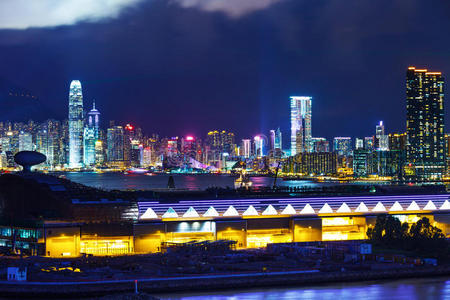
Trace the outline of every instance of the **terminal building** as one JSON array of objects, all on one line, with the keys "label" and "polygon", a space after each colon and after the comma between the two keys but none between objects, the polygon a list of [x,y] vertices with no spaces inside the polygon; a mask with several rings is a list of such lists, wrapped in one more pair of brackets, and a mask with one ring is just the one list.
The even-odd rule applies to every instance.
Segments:
[{"label": "terminal building", "polygon": [[367,229],[375,224],[378,214],[393,214],[403,222],[414,223],[422,217],[428,217],[432,224],[442,229],[445,235],[450,236],[450,203],[448,194],[392,195],[374,195],[295,198],[284,197],[266,199],[252,198],[201,200],[162,200],[138,198],[131,192],[105,192],[74,184],[68,181],[49,176],[26,178],[14,175],[2,175],[0,179],[0,186],[4,192],[7,184],[10,190],[1,194],[0,249],[52,257],[73,257],[85,254],[100,255],[114,255],[162,252],[162,245],[169,243],[183,243],[197,241],[235,240],[237,249],[265,247],[269,243],[346,240],[358,240],[366,238]]}]

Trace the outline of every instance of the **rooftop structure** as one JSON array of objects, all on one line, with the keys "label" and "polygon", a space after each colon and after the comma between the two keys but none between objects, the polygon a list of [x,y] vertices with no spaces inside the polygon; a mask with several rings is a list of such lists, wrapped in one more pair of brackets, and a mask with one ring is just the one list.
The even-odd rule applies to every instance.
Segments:
[{"label": "rooftop structure", "polygon": [[246,199],[206,200],[182,200],[171,203],[156,201],[138,201],[139,220],[152,219],[184,219],[188,218],[203,219],[235,217],[253,217],[258,216],[262,217],[273,216],[294,216],[298,217],[316,215],[340,214],[351,215],[372,214],[394,212],[418,212],[443,211],[450,212],[449,195],[414,195],[335,197],[294,198],[268,199]]}]

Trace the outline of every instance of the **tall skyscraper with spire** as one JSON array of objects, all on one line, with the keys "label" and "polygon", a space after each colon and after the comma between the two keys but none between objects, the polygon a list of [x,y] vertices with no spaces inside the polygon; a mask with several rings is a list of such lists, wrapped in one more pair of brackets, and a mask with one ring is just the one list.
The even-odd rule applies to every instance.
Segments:
[{"label": "tall skyscraper with spire", "polygon": [[82,89],[81,84],[79,80],[73,80],[70,85],[69,98],[69,114],[68,118],[69,122],[69,168],[78,168],[82,167],[83,163],[83,130],[84,126],[83,111],[83,100]]},{"label": "tall skyscraper with spire", "polygon": [[312,97],[298,96],[290,97],[291,119],[291,156],[298,154],[296,153],[308,152],[312,152],[312,137],[311,124],[312,112],[311,108],[312,102]]},{"label": "tall skyscraper with spire", "polygon": [[96,108],[95,103],[95,99],[93,102],[93,107],[88,114],[88,126],[89,128],[93,128],[95,132],[95,138],[98,139],[99,137],[100,117],[100,113]]},{"label": "tall skyscraper with spire", "polygon": [[93,166],[96,162],[96,158],[95,160],[96,154],[95,145],[99,137],[99,132],[100,112],[96,109],[95,104],[95,100],[93,103],[93,108],[89,112],[87,116],[87,124],[84,130],[84,154],[83,161],[85,166]]}]

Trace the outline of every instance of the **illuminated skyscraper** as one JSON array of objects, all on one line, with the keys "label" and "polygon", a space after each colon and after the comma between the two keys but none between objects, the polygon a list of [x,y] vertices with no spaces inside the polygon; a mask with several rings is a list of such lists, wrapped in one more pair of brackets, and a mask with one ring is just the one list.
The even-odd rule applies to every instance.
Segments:
[{"label": "illuminated skyscraper", "polygon": [[334,149],[332,149],[340,155],[349,156],[350,156],[352,152],[352,141],[350,137],[335,137],[333,143]]},{"label": "illuminated skyscraper", "polygon": [[312,150],[311,140],[312,136],[311,125],[311,119],[312,115],[311,113],[312,97],[302,97],[294,96],[290,97],[291,119],[291,156],[303,152],[311,152]]},{"label": "illuminated skyscraper", "polygon": [[318,137],[316,138],[312,138],[313,152],[319,153],[324,152],[329,152],[329,143],[327,139],[325,138]]},{"label": "illuminated skyscraper", "polygon": [[376,126],[376,133],[375,137],[376,137],[377,150],[387,151],[389,149],[388,144],[389,144],[389,140],[388,135],[385,134],[385,130],[384,125],[382,120],[381,122],[380,120],[379,125]]},{"label": "illuminated skyscraper", "polygon": [[276,149],[281,150],[282,150],[282,135],[279,127],[277,130],[270,130],[270,150],[272,151]]},{"label": "illuminated skyscraper", "polygon": [[258,135],[254,137],[255,156],[258,157],[262,157],[264,154],[264,139],[263,137]]},{"label": "illuminated skyscraper", "polygon": [[275,131],[275,135],[274,148],[277,149],[278,149],[282,150],[282,134],[280,128],[277,128],[276,133]]},{"label": "illuminated skyscraper", "polygon": [[96,144],[95,132],[94,128],[86,127],[84,128],[83,141],[84,141],[83,146],[83,161],[85,166],[91,166],[95,165],[95,142]]},{"label": "illuminated skyscraper", "polygon": [[374,138],[372,137],[365,137],[364,140],[364,149],[369,150],[373,150],[374,148]]},{"label": "illuminated skyscraper", "polygon": [[32,135],[30,133],[26,132],[21,132],[19,135],[19,151],[33,151]]},{"label": "illuminated skyscraper", "polygon": [[244,139],[242,140],[241,149],[241,155],[245,157],[245,158],[249,158],[251,155],[251,140],[249,139]]},{"label": "illuminated skyscraper", "polygon": [[270,130],[270,149],[271,151],[275,149],[275,130]]},{"label": "illuminated skyscraper", "polygon": [[83,136],[84,140],[83,147],[83,161],[85,166],[91,166],[95,165],[96,161],[95,159],[96,157],[95,145],[97,140],[99,139],[99,131],[100,113],[95,107],[95,101],[91,110],[88,114],[87,126],[84,128],[84,132]]},{"label": "illuminated skyscraper", "polygon": [[95,100],[93,103],[93,108],[89,111],[88,116],[88,122],[87,126],[90,128],[93,128],[94,130],[95,139],[99,139],[99,135],[100,119],[100,112],[96,109],[95,104]]},{"label": "illuminated skyscraper", "polygon": [[83,128],[84,130],[83,121],[83,99],[81,83],[77,80],[73,80],[70,85],[69,100],[69,168],[78,168],[82,166],[83,158],[82,159],[83,153],[82,147],[83,141]]},{"label": "illuminated skyscraper", "polygon": [[381,121],[380,120],[379,125],[376,126],[376,137],[379,138],[385,134],[383,121]]},{"label": "illuminated skyscraper", "polygon": [[406,81],[407,113],[407,162],[414,170],[414,174],[416,178],[428,180],[440,178],[444,174],[445,168],[445,151],[444,128],[444,78],[440,72],[430,72],[425,69],[417,69],[414,67],[409,67],[407,71]]},{"label": "illuminated skyscraper", "polygon": [[364,147],[364,140],[359,138],[356,138],[355,141],[355,149],[363,149]]},{"label": "illuminated skyscraper", "polygon": [[107,159],[110,165],[124,167],[124,131],[122,126],[114,126],[107,129]]}]

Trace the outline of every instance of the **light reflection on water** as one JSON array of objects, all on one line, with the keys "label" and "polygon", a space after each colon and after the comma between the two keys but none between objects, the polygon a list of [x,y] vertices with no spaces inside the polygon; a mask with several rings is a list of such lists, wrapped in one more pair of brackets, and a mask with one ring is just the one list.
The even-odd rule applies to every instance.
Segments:
[{"label": "light reflection on water", "polygon": [[402,300],[429,299],[450,299],[450,282],[449,278],[426,278],[422,279],[409,279],[393,281],[377,282],[363,282],[348,284],[337,284],[312,287],[280,288],[242,290],[238,290],[217,292],[193,293],[185,293],[156,295],[156,297],[166,300],[176,299],[195,300],[205,299],[218,300],[227,300],[242,299],[246,300],[279,299],[309,299],[313,300],[360,299],[368,300],[377,299],[398,299]]},{"label": "light reflection on water", "polygon": [[[86,172],[80,173],[73,172],[64,174],[68,179],[86,185],[109,190],[116,189],[124,190],[131,189],[144,190],[151,189],[166,188],[167,186],[169,175],[158,175],[150,176],[139,174],[107,173],[92,173]],[[176,188],[195,190],[203,190],[210,187],[233,188],[235,177],[226,175],[173,175]],[[305,180],[285,181],[278,178],[277,183],[278,186],[302,187],[312,187],[336,185],[332,183],[317,183]],[[274,178],[268,177],[250,177],[254,187],[269,186],[273,186]]]}]

